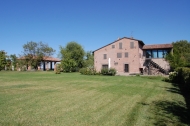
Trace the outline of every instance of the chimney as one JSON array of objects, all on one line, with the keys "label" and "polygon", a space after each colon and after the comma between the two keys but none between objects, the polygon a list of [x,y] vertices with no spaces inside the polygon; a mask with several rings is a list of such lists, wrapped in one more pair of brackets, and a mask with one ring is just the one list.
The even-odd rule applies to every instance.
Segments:
[{"label": "chimney", "polygon": [[118,41],[120,39],[118,36]]}]

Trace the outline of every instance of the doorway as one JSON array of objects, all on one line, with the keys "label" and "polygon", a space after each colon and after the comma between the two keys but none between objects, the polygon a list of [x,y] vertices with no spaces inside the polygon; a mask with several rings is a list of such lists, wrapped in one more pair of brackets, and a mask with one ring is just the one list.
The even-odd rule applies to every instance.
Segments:
[{"label": "doorway", "polygon": [[129,72],[129,64],[124,64],[124,72]]}]

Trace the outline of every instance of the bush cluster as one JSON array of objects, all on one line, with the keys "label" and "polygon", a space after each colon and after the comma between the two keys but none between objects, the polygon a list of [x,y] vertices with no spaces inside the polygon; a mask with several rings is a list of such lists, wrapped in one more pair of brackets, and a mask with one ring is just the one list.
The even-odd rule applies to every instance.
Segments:
[{"label": "bush cluster", "polygon": [[90,68],[88,67],[86,68],[82,68],[78,71],[82,74],[85,75],[97,75],[98,74],[94,68]]},{"label": "bush cluster", "polygon": [[190,68],[184,67],[179,67],[177,68],[176,68],[174,72],[170,72],[169,75],[169,79],[171,82],[178,83],[180,87],[181,86],[183,88],[185,88],[190,89]]},{"label": "bush cluster", "polygon": [[170,72],[169,75],[169,81],[172,82],[177,82],[177,79],[176,81],[178,74],[178,72],[176,71],[172,72]]},{"label": "bush cluster", "polygon": [[108,75],[115,76],[116,72],[116,69],[114,68],[109,68],[111,69],[106,68],[102,68],[101,70],[101,74],[104,75]]},{"label": "bush cluster", "polygon": [[55,73],[56,74],[61,74],[61,65],[60,64],[56,64]]},{"label": "bush cluster", "polygon": [[26,66],[22,66],[20,69],[20,71],[27,71],[27,67]]},{"label": "bush cluster", "polygon": [[180,67],[175,70],[178,72],[178,77],[177,78],[179,79],[176,79],[179,84],[183,84],[181,86],[185,88],[186,88],[190,89],[190,68],[184,67]]},{"label": "bush cluster", "polygon": [[97,72],[96,69],[88,67],[86,68],[81,68],[79,72],[84,75],[107,75],[114,76],[116,73],[116,69],[112,68],[108,69],[107,68],[103,68],[102,67],[101,72]]}]

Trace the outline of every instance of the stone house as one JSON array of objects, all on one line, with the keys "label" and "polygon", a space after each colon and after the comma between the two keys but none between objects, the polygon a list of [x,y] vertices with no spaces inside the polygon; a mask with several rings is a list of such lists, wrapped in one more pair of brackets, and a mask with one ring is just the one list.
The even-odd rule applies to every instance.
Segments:
[{"label": "stone house", "polygon": [[117,70],[117,74],[137,74],[141,73],[146,74],[154,74],[152,75],[159,74],[167,74],[170,69],[169,63],[164,59],[164,58],[168,52],[169,54],[172,50],[172,44],[165,44],[149,45],[145,45],[143,41],[137,39],[125,37],[121,38],[94,51],[94,66],[97,71],[101,71],[102,68],[114,68]]}]

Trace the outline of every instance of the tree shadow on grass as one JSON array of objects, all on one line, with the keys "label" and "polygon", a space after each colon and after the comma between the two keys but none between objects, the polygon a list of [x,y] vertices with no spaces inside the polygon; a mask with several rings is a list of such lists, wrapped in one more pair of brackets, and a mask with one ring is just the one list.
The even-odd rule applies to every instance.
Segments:
[{"label": "tree shadow on grass", "polygon": [[[169,101],[165,100],[159,101],[153,101],[153,102],[149,104],[142,102],[141,105],[146,106],[147,104],[150,108],[150,115],[148,116],[148,120],[149,118],[151,124],[158,126],[178,125],[186,125],[190,126],[190,90],[180,87],[180,84],[173,83],[169,83],[172,84],[172,87],[164,87],[167,91],[178,94],[183,95],[184,98],[186,102],[186,104],[180,101]],[[164,88],[163,87],[159,87],[162,88]]]},{"label": "tree shadow on grass", "polygon": [[181,94],[182,96],[182,94],[179,88],[175,87],[170,88],[166,87],[166,90],[173,93]]},{"label": "tree shadow on grass", "polygon": [[154,118],[150,117],[154,120],[153,124],[158,126],[175,125],[190,125],[190,97],[189,95],[190,91],[187,90],[189,89],[185,89],[181,87],[180,86],[180,85],[175,83],[171,83],[173,87],[165,87],[167,91],[174,93],[180,94],[181,95],[185,98],[186,104],[180,101],[155,101],[148,105],[151,105],[151,115],[152,113]]},{"label": "tree shadow on grass", "polygon": [[[174,93],[177,93],[183,95],[184,98],[186,103],[187,112],[188,120],[190,120],[190,89],[188,88],[183,87],[183,84],[178,83],[180,84],[176,83],[171,83],[173,86],[173,88],[168,88],[170,89],[166,90]],[[190,121],[189,122],[190,124]]]},{"label": "tree shadow on grass", "polygon": [[[187,109],[188,116],[189,118],[187,119],[190,120],[190,88],[182,86],[184,85],[182,84],[178,83],[180,84],[172,83],[173,86],[175,86],[179,87],[180,91],[183,96],[185,100]],[[189,125],[190,125],[190,121],[189,120]]]},{"label": "tree shadow on grass", "polygon": [[175,125],[188,125],[189,123],[188,118],[187,109],[184,103],[182,102],[166,101],[156,101],[152,103],[153,107],[151,111],[154,116],[154,120],[153,124],[157,126]]}]

